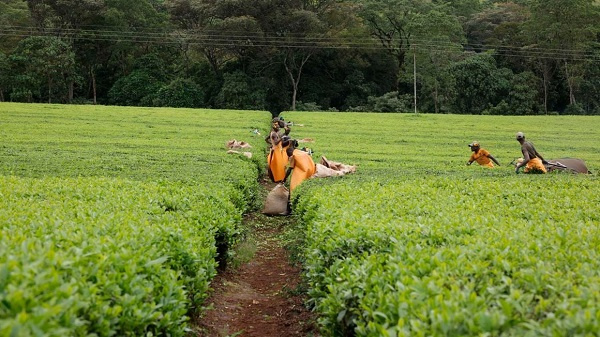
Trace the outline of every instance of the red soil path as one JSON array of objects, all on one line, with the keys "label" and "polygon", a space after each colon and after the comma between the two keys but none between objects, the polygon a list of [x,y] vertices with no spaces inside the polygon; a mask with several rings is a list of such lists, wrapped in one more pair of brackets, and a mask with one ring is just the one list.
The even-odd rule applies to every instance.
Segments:
[{"label": "red soil path", "polygon": [[257,222],[257,218],[262,218],[263,223],[254,227],[252,236],[256,239],[257,249],[251,260],[235,269],[229,268],[217,276],[211,285],[214,291],[204,305],[213,307],[195,322],[194,335],[203,337],[226,336],[254,337],[305,336],[319,336],[315,315],[304,307],[305,297],[297,291],[300,280],[300,268],[291,265],[287,252],[283,247],[279,237],[286,222],[278,218],[268,218],[261,215],[250,215],[250,222]]}]

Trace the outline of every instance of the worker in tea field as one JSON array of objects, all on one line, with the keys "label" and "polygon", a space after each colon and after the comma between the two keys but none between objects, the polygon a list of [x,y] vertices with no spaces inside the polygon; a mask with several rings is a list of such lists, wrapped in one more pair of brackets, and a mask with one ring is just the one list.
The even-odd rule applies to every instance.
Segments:
[{"label": "worker in tea field", "polygon": [[[267,157],[268,167],[268,175],[273,182],[280,182],[284,180],[285,176],[285,169],[288,162],[288,158],[286,150],[289,145],[289,138],[290,128],[283,120],[276,116],[272,121],[272,129],[265,141],[271,145],[270,151]],[[284,133],[281,133],[281,129],[283,129]]]},{"label": "worker in tea field", "polygon": [[475,161],[480,165],[485,167],[494,168],[494,163],[500,167],[500,164],[490,152],[485,149],[481,148],[479,142],[475,141],[468,145],[473,153],[466,165],[471,165]]},{"label": "worker in tea field", "polygon": [[523,160],[518,161],[515,167],[515,173],[519,174],[519,170],[523,167],[526,168],[522,171],[525,173],[546,173],[547,170],[544,164],[547,163],[535,148],[531,142],[525,140],[525,135],[521,132],[516,133],[516,139],[521,145],[521,149],[523,156]]},{"label": "worker in tea field", "polygon": [[282,119],[284,118],[276,117],[272,119],[271,130],[269,134],[264,140],[271,145],[273,145],[274,141],[279,141],[284,135],[288,136],[291,130],[289,125]]},{"label": "worker in tea field", "polygon": [[289,159],[289,166],[283,180],[286,181],[291,172],[290,193],[302,182],[315,174],[317,169],[316,165],[308,152],[297,149],[298,143],[296,140],[291,140],[289,145],[287,148],[286,153]]},{"label": "worker in tea field", "polygon": [[284,181],[286,181],[291,172],[292,176],[290,186],[290,192],[298,186],[303,181],[310,178],[322,178],[340,176],[356,172],[356,166],[350,165],[328,160],[323,156],[319,163],[315,163],[311,157],[312,151],[306,148],[301,149],[297,149],[298,145],[298,140],[291,140],[287,150],[287,154],[289,158],[289,167],[287,170]]}]

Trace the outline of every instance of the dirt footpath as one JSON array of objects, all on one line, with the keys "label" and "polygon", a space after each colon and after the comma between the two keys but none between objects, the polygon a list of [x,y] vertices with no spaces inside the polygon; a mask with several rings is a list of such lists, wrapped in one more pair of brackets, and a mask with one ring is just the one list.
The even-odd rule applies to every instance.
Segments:
[{"label": "dirt footpath", "polygon": [[211,337],[220,336],[258,337],[303,336],[318,336],[315,315],[303,306],[305,297],[297,291],[300,281],[300,268],[290,265],[288,255],[279,238],[286,223],[291,221],[281,217],[269,218],[258,213],[246,217],[245,223],[254,229],[250,236],[256,251],[250,260],[237,267],[229,267],[218,275],[212,283],[213,293],[204,306],[211,307],[195,324],[195,336]]}]

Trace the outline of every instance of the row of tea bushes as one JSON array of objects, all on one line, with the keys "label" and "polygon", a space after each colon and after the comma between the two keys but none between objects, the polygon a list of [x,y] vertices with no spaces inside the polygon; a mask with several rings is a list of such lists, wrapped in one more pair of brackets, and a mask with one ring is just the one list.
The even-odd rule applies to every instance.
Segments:
[{"label": "row of tea bushes", "polygon": [[[236,187],[230,197],[242,211],[250,207],[258,207],[257,167],[264,171],[265,164],[264,153],[265,142],[262,135],[255,134],[252,130],[259,130],[264,134],[268,126],[268,112],[259,111],[210,110],[206,109],[180,109],[76,105],[0,103],[0,175],[34,177],[54,176],[59,177],[109,177],[141,181],[154,181],[163,180],[185,182],[193,186],[211,184],[213,189]],[[251,160],[241,155],[227,155],[226,141],[234,138],[250,143],[253,147],[243,151],[251,151],[254,155]]]},{"label": "row of tea bushes", "polygon": [[156,335],[184,336],[186,314],[200,304],[207,293],[210,281],[216,273],[215,238],[220,232],[233,239],[240,223],[240,212],[230,200],[231,188],[216,189],[187,183],[161,181],[144,183],[111,178],[27,178],[0,176],[0,296],[0,336],[81,336],[85,335],[108,336],[143,336]]},{"label": "row of tea bushes", "polygon": [[389,177],[381,182],[362,182],[350,179],[320,186],[314,182],[305,187],[295,206],[306,235],[303,259],[311,297],[320,316],[325,335],[394,336],[501,335],[529,336],[592,335],[600,331],[600,215],[597,208],[600,203],[600,181],[595,177],[550,175],[546,176],[520,176],[473,179],[454,176],[404,179]]},{"label": "row of tea bushes", "polygon": [[[181,335],[185,334],[189,312],[200,311],[217,263],[227,258],[233,251],[226,249],[240,239],[241,214],[260,206],[258,174],[265,167],[263,134],[268,126],[268,112],[249,111],[0,103],[0,242],[0,335],[28,336],[33,335],[60,336],[95,335],[102,336]],[[227,154],[226,142],[232,138],[251,143],[252,160],[240,154]]]}]

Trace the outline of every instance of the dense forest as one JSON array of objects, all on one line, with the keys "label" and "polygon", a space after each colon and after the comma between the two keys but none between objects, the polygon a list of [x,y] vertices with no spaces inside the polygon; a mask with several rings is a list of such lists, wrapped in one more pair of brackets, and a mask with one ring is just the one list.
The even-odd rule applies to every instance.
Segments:
[{"label": "dense forest", "polygon": [[407,112],[521,115],[540,114],[600,114],[600,0],[516,0],[512,2],[485,0],[72,0],[0,0],[0,101],[269,110],[274,113],[286,110],[309,110]]}]

